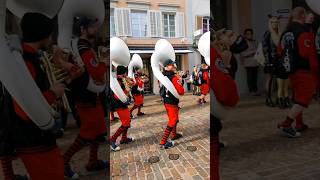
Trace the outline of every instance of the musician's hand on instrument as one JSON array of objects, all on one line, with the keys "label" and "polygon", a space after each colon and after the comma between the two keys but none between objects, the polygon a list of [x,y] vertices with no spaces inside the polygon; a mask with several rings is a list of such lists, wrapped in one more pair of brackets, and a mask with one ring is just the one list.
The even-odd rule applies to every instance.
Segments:
[{"label": "musician's hand on instrument", "polygon": [[59,48],[56,46],[53,50],[53,61],[58,67],[63,68],[65,62],[67,62],[67,57],[61,48]]},{"label": "musician's hand on instrument", "polygon": [[60,83],[55,83],[51,86],[50,90],[54,92],[57,98],[61,98],[64,94],[65,92],[65,88],[66,88],[64,84]]}]

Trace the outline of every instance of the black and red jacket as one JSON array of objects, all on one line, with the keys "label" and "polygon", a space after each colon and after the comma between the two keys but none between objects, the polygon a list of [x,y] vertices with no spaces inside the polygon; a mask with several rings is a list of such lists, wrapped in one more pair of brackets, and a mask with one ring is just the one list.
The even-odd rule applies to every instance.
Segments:
[{"label": "black and red jacket", "polygon": [[[292,22],[281,36],[280,43],[278,47],[278,54],[282,60],[281,64],[285,67],[290,67],[286,70],[293,73],[299,70],[305,70],[313,72],[317,71],[318,65],[317,55],[315,45],[315,38],[314,33],[310,31],[309,27],[303,24],[296,22]],[[289,57],[286,59],[290,59],[290,61],[285,61],[286,57]],[[288,50],[287,46],[292,48]]]},{"label": "black and red jacket", "polygon": [[[128,108],[128,103],[123,103],[112,90],[111,92],[111,109],[115,111],[118,109],[123,109]],[[121,78],[119,78],[117,79],[121,87],[121,88],[124,92],[126,94],[128,93],[123,82]]]},{"label": "black and red jacket", "polygon": [[209,63],[211,64],[210,87],[213,91],[216,98],[218,102],[225,106],[232,107],[236,106],[239,100],[239,96],[236,83],[228,70],[225,66],[221,56],[214,48],[211,48],[210,60],[214,62]]},{"label": "black and red jacket", "polygon": [[135,75],[137,76],[135,79],[136,81],[132,88],[131,93],[133,95],[138,95],[143,94],[143,87],[144,83],[142,79],[139,75]]},{"label": "black and red jacket", "polygon": [[85,66],[85,72],[79,77],[73,80],[71,84],[70,83],[70,88],[72,91],[74,97],[77,102],[95,104],[98,98],[98,94],[87,90],[87,86],[89,81],[90,76],[93,80],[99,81],[103,80],[105,78],[106,72],[106,64],[104,63],[99,63],[97,60],[96,54],[91,45],[89,41],[84,39],[79,39],[78,46],[79,53],[83,62]]},{"label": "black and red jacket", "polygon": [[[15,117],[17,118],[12,119],[10,126],[11,132],[10,137],[10,141],[14,147],[17,151],[24,152],[30,152],[46,150],[52,148],[56,147],[55,135],[50,131],[44,131],[35,125],[27,115],[18,104],[16,101],[13,101],[13,105],[15,112]],[[48,80],[38,52],[30,46],[23,44],[23,58],[26,64],[28,69],[31,74],[37,85],[40,89],[48,103],[51,104],[56,101],[56,95],[50,89],[50,85]]]},{"label": "black and red jacket", "polygon": [[[180,81],[179,83],[179,79],[175,73],[170,71],[165,71],[163,72],[164,76],[168,77],[169,79],[173,84],[179,95],[184,95],[184,89],[181,83]],[[162,85],[163,91],[166,92],[162,94],[162,96],[164,104],[178,105],[179,103],[179,99],[175,97],[172,93],[163,86]]]}]

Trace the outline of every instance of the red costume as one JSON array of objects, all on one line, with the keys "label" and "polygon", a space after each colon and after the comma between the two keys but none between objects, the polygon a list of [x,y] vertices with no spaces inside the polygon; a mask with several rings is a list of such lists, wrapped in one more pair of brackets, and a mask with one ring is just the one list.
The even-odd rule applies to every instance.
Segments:
[{"label": "red costume", "polygon": [[132,86],[132,90],[131,92],[134,98],[134,105],[138,106],[142,106],[144,102],[143,94],[144,86],[144,82],[142,78],[140,77],[142,76],[137,76],[135,79],[136,81],[133,87]]},{"label": "red costume", "polygon": [[[124,143],[128,143],[132,141],[132,138],[128,138],[127,135],[128,129],[130,128],[131,124],[131,120],[129,108],[127,103],[123,103],[113,91],[111,94],[111,108],[115,111],[116,111],[118,115],[121,122],[121,126],[118,129],[110,139],[110,140],[112,143],[116,143],[117,138],[121,135],[122,135],[120,142],[121,144]],[[125,94],[128,94],[128,92],[125,87],[121,78],[118,78],[118,81],[122,89]],[[121,66],[121,68],[119,65],[118,69],[122,69],[122,71],[124,71],[125,67]],[[118,71],[119,73],[119,75],[125,74],[125,72],[123,72]]]},{"label": "red costume", "polygon": [[[302,24],[295,22],[293,22],[287,29],[285,33],[283,33],[278,50],[278,54],[284,59],[283,64],[286,68],[288,64],[290,68],[286,69],[289,73],[290,71],[289,77],[293,90],[293,97],[294,103],[306,108],[308,107],[311,101],[316,90],[316,86],[318,82],[318,62],[316,50],[315,45],[315,38],[314,33],[310,31],[308,27]],[[301,129],[304,125],[302,121],[302,112],[296,118],[296,129]],[[288,117],[280,126],[283,127],[291,127],[291,123],[295,120]],[[288,59],[290,61],[284,61]]]},{"label": "red costume", "polygon": [[[53,133],[45,132],[39,129],[31,120],[18,104],[14,100],[14,107],[16,115],[16,119],[12,121],[14,129],[16,133],[12,140],[16,151],[19,158],[21,158],[31,178],[35,180],[43,180],[41,179],[56,180],[54,179],[60,180],[64,179],[63,166],[63,160],[59,148],[57,147],[55,137]],[[49,104],[53,104],[56,99],[55,93],[50,90],[49,82],[40,64],[41,64],[40,57],[37,51],[30,46],[23,44],[22,47],[24,52],[23,56],[28,69]]]},{"label": "red costume", "polygon": [[79,77],[73,80],[70,86],[76,103],[76,109],[78,113],[81,124],[80,128],[80,132],[78,136],[72,145],[67,151],[64,155],[64,161],[67,166],[75,153],[79,151],[88,143],[90,143],[90,156],[88,164],[86,167],[88,171],[94,170],[98,170],[99,168],[103,168],[102,161],[98,161],[98,152],[99,142],[103,140],[103,138],[107,131],[107,127],[106,122],[104,118],[104,112],[102,104],[99,97],[96,93],[87,90],[87,85],[90,76],[94,81],[100,82],[104,82],[106,75],[106,64],[98,62],[94,51],[91,46],[90,42],[84,39],[80,39],[78,43],[79,53],[85,66],[85,72]]},{"label": "red costume", "polygon": [[[179,121],[179,99],[178,99],[169,91],[163,86],[161,87],[163,89],[159,91],[163,92],[161,95],[163,99],[164,105],[166,109],[169,120],[168,121],[167,127],[165,131],[165,133],[160,143],[160,145],[165,145],[170,134],[172,131],[172,139],[175,139],[177,135],[176,128],[177,128],[177,124]],[[164,75],[168,77],[171,81],[173,84],[179,95],[184,95],[184,89],[180,81],[178,76],[173,72],[169,71],[164,71]]]},{"label": "red costume", "polygon": [[[232,77],[229,73],[228,69],[225,66],[221,56],[214,48],[211,48],[211,55],[210,61],[211,59],[210,65],[211,63],[210,87],[213,91],[213,96],[221,105],[231,107],[235,106],[239,100],[239,96],[236,84]],[[211,136],[211,140],[212,144],[211,149],[211,155],[213,158],[213,173],[212,175],[214,180],[219,180],[219,133],[222,127],[221,120],[217,117],[211,111],[211,125],[211,129],[213,132],[213,136]],[[214,108],[216,107],[211,107]]]},{"label": "red costume", "polygon": [[144,87],[144,81],[139,74],[136,74],[135,77],[135,83],[132,88],[131,93],[133,95],[134,101],[134,106],[131,108],[130,113],[131,114],[137,108],[138,108],[138,112],[137,115],[143,115],[145,114],[141,112],[141,109],[144,103],[144,97],[143,93]]},{"label": "red costume", "polygon": [[208,70],[204,70],[202,76],[202,81],[203,83],[201,85],[201,94],[203,95],[207,95],[210,91],[209,75],[209,74]]}]

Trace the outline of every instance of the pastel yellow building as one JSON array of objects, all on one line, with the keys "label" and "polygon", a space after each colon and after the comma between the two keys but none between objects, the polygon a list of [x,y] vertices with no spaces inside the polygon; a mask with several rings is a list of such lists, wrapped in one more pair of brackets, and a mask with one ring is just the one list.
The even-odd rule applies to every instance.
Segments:
[{"label": "pastel yellow building", "polygon": [[[131,55],[135,53],[139,54],[142,58],[144,63],[144,73],[150,77],[150,82],[144,86],[147,93],[158,93],[158,82],[153,76],[150,64],[150,59],[156,43],[160,38],[164,38],[170,41],[174,48],[176,53],[176,58],[178,69],[184,71],[191,70],[189,63],[190,63],[190,54],[194,53],[193,44],[193,38],[191,37],[195,30],[188,28],[189,18],[190,13],[188,5],[188,0],[111,0],[110,5],[110,33],[111,37],[116,36],[122,38],[129,47]],[[210,3],[208,3],[209,8]]]}]

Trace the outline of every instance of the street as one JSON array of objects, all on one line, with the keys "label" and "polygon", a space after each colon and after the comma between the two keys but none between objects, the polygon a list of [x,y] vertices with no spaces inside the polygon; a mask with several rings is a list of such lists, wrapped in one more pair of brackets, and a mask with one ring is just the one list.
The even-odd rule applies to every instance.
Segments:
[{"label": "street", "polygon": [[[177,130],[183,132],[183,138],[176,141],[177,145],[173,148],[168,150],[163,150],[159,148],[159,141],[163,134],[167,121],[167,117],[164,107],[160,102],[159,96],[149,96],[145,98],[145,106],[142,111],[146,113],[146,116],[133,119],[128,135],[135,137],[136,141],[128,145],[121,145],[121,151],[117,152],[111,152],[111,179],[149,179],[176,179],[181,179],[185,180],[192,179],[209,179],[210,168],[209,137],[209,103],[203,106],[199,106],[196,101],[198,97],[188,94],[182,97],[180,122]],[[106,179],[106,172],[89,173],[85,170],[85,166],[88,160],[89,148],[86,147],[74,156],[71,163],[75,170],[80,176],[80,180],[102,180]],[[77,136],[78,130],[73,120],[69,120],[69,126],[63,138],[58,140],[59,146],[64,153]],[[26,174],[26,170],[20,160],[14,160],[14,169],[16,174]],[[100,159],[106,159],[109,149],[109,145],[100,145],[99,154]],[[120,126],[120,122],[111,123],[111,134]],[[158,156],[160,161],[156,163],[149,163],[148,161],[151,156]],[[170,154],[180,155],[178,160],[172,160],[169,159]],[[196,146],[196,151],[189,151],[190,146]],[[0,172],[0,180],[4,176]]]},{"label": "street", "polygon": [[[159,149],[159,143],[167,124],[167,116],[164,107],[160,102],[159,96],[151,97],[146,97],[145,106],[143,110],[147,115],[132,120],[132,126],[128,134],[136,138],[135,142],[129,145],[119,146],[123,149],[118,152],[111,152],[112,175],[112,179],[137,179],[141,180],[145,179],[149,180],[154,179],[160,180],[165,179],[175,180],[180,179],[186,180],[191,179],[209,179],[210,170],[209,135],[209,114],[210,108],[209,103],[203,106],[197,105],[197,97],[189,94],[183,96],[180,105],[182,109],[180,113],[180,122],[178,125],[178,131],[183,132],[183,138],[176,141],[177,145],[173,148],[168,150]],[[161,160],[153,165],[147,161],[151,156],[158,156]],[[170,154],[179,154],[179,160],[169,160]],[[194,146],[198,149],[193,152],[187,150],[189,146]],[[120,123],[112,125],[112,133],[118,128]]]},{"label": "street", "polygon": [[302,133],[302,136],[296,139],[291,139],[281,136],[277,129],[277,123],[285,118],[287,110],[281,110],[278,108],[269,108],[264,105],[264,98],[246,98],[242,99],[240,105],[229,113],[229,117],[223,122],[224,126],[221,135],[221,140],[227,142],[227,147],[221,150],[221,175],[223,180],[315,180],[320,180],[320,118],[319,114],[320,106],[314,102],[304,114],[305,123],[309,125],[310,129]]}]

